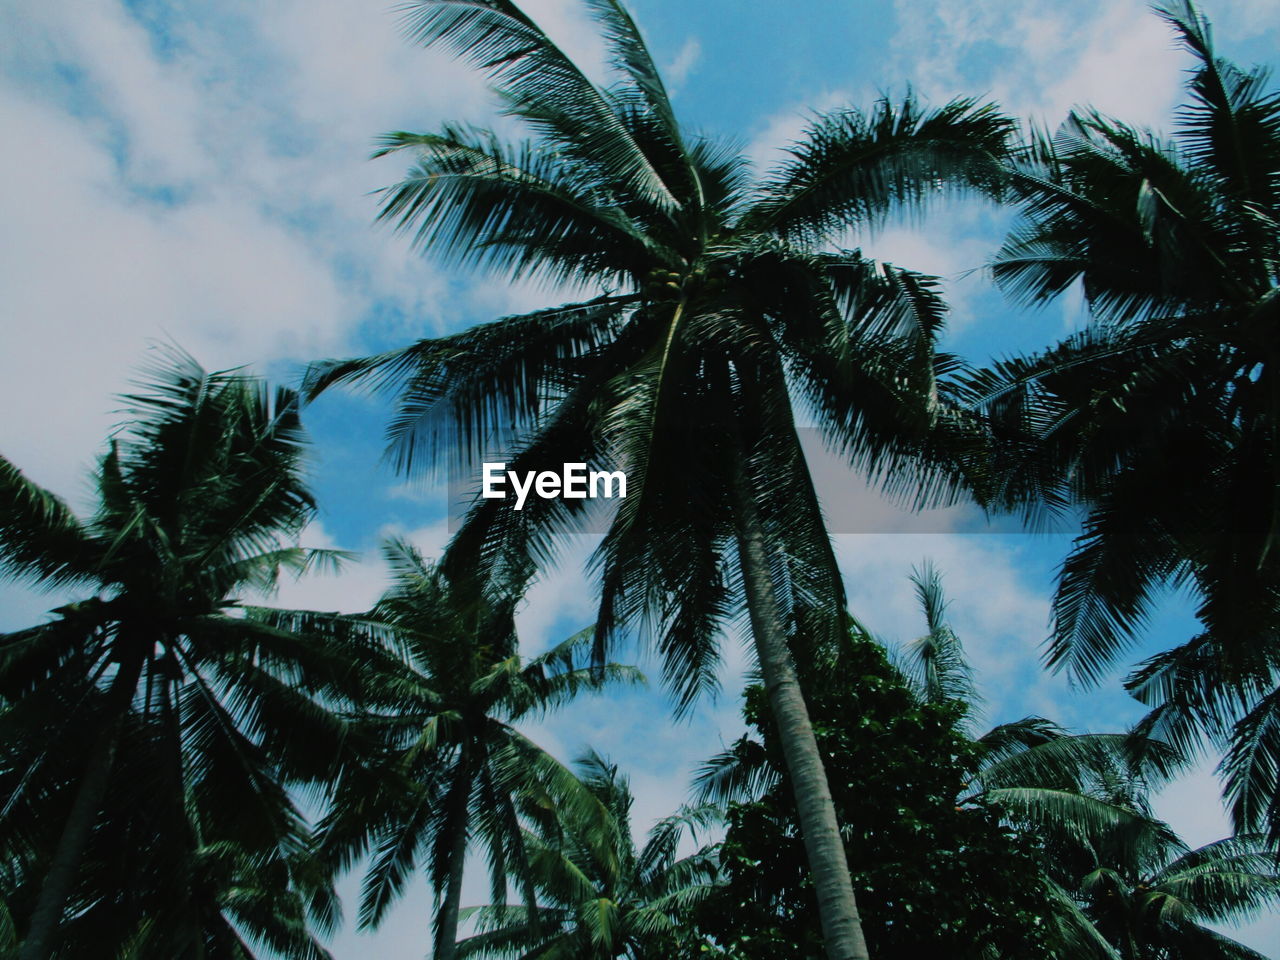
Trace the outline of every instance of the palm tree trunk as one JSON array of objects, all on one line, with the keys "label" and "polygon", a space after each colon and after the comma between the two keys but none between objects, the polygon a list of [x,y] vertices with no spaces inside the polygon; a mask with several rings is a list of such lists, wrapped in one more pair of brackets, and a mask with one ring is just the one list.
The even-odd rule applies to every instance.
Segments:
[{"label": "palm tree trunk", "polygon": [[769,567],[766,539],[740,451],[733,464],[732,491],[736,515],[739,554],[748,610],[760,666],[794,792],[799,823],[817,897],[826,953],[829,960],[868,960],[868,954],[830,789],[789,648]]},{"label": "palm tree trunk", "polygon": [[470,791],[471,773],[464,773],[464,781],[458,789],[463,797],[462,815],[455,827],[449,851],[450,863],[445,893],[436,922],[436,938],[432,956],[434,960],[454,960],[456,953],[457,934],[467,842],[466,804]]},{"label": "palm tree trunk", "polygon": [[128,664],[122,663],[107,693],[106,702],[111,719],[91,748],[90,755],[34,908],[29,929],[18,954],[18,960],[47,960],[52,954],[66,901],[70,894],[95,820],[107,792],[125,714],[137,685],[143,663],[143,656],[133,656]]}]

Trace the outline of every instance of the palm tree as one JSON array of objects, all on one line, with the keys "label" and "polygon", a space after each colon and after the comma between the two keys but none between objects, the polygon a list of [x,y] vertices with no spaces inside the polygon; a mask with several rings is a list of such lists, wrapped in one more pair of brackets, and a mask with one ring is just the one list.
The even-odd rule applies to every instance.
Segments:
[{"label": "palm tree", "polygon": [[603,821],[603,810],[572,774],[519,730],[517,724],[532,720],[587,690],[598,690],[610,682],[644,682],[638,670],[618,665],[584,666],[589,637],[582,633],[525,662],[518,654],[514,618],[521,591],[513,585],[500,605],[477,602],[473,594],[450,582],[405,542],[391,541],[384,550],[396,581],[359,626],[385,631],[403,651],[403,669],[385,671],[367,693],[370,712],[357,720],[363,738],[376,746],[362,763],[348,766],[334,787],[331,809],[319,824],[319,846],[323,859],[341,869],[372,851],[372,861],[364,880],[360,913],[361,926],[377,926],[421,858],[437,896],[433,957],[442,960],[454,958],[464,866],[473,838],[484,843],[496,897],[504,896],[509,876],[517,880],[533,903],[529,864],[520,828],[522,816],[546,817],[556,807],[585,825]]},{"label": "palm tree", "polygon": [[[0,458],[0,573],[32,585],[81,595],[53,611],[48,622],[0,636],[0,773],[3,897],[25,928],[20,960],[95,954],[134,934],[139,915],[189,925],[201,913],[191,937],[204,938],[210,956],[249,956],[241,934],[300,958],[328,956],[305,928],[305,828],[286,785],[324,779],[335,762],[344,724],[325,705],[358,689],[359,648],[281,629],[238,598],[271,587],[282,570],[302,571],[338,557],[293,545],[316,509],[301,474],[304,441],[294,395],[235,372],[207,373],[185,354],[162,352],[140,393],[126,398],[128,419],[93,474],[98,509],[87,520]],[[148,935],[157,956],[173,956],[171,932],[155,929]],[[316,884],[313,920],[330,921],[334,904]]]},{"label": "palm tree", "polygon": [[[1031,717],[994,727],[974,740],[981,753],[963,802],[989,804],[1040,839],[1051,896],[1049,915],[1070,955],[1113,960],[1171,960],[1197,958],[1244,960],[1262,955],[1202,925],[1244,920],[1280,899],[1280,866],[1263,835],[1239,835],[1191,851],[1165,824],[1154,817],[1145,797],[1151,787],[1167,782],[1185,761],[1174,749],[1139,732],[1127,734],[1070,734],[1043,718]],[[946,602],[938,572],[929,564],[912,576],[929,631],[908,647],[907,672],[921,698],[976,703],[971,675],[959,638],[945,617]]]},{"label": "palm tree", "polygon": [[[683,131],[637,27],[616,0],[587,0],[610,51],[615,83],[595,85],[509,0],[422,0],[409,4],[406,25],[414,40],[448,45],[487,73],[508,113],[533,130],[533,140],[509,146],[491,132],[447,126],[435,134],[390,133],[379,152],[412,151],[418,158],[409,176],[386,192],[381,216],[448,261],[600,291],[580,301],[498,321],[374,357],[318,366],[309,377],[311,392],[354,379],[399,395],[390,435],[399,467],[412,470],[422,461],[472,468],[494,444],[514,443],[508,470],[557,469],[564,463],[625,466],[629,488],[594,559],[601,585],[596,654],[630,627],[642,623],[655,638],[680,709],[713,684],[721,629],[744,602],[790,765],[831,958],[867,956],[834,812],[797,679],[794,658],[843,630],[843,589],[796,434],[797,409],[822,425],[834,445],[882,480],[914,485],[918,475],[907,467],[931,427],[946,424],[932,347],[945,313],[932,279],[838,248],[831,239],[850,225],[875,225],[900,205],[924,200],[944,183],[987,188],[1010,126],[992,108],[961,100],[928,111],[912,100],[818,118],[775,171],[753,182],[744,158],[729,146]],[[582,499],[533,500],[517,513],[502,499],[479,500],[443,561],[450,572],[499,568],[521,576],[555,555],[554,534],[581,525],[590,504]],[[938,474],[925,484],[923,499],[946,494],[948,477]]]},{"label": "palm tree", "polygon": [[1043,862],[1054,893],[1054,921],[1071,947],[1070,955],[1117,960],[1261,960],[1264,956],[1205,925],[1246,920],[1280,901],[1280,869],[1264,835],[1241,834],[1192,850],[1164,823],[1154,817],[1133,781],[1103,777],[1091,788],[1047,802],[1043,789],[1005,790],[1004,808],[1014,819],[1039,837],[1044,849]]},{"label": "palm tree", "polygon": [[967,378],[968,400],[991,416],[998,460],[989,501],[1029,511],[1083,509],[1084,527],[1059,575],[1047,660],[1085,682],[1095,682],[1139,636],[1162,588],[1190,588],[1197,598],[1201,635],[1147,662],[1129,681],[1130,689],[1153,708],[1149,729],[1187,749],[1205,734],[1225,751],[1226,787],[1239,829],[1268,828],[1280,839],[1280,795],[1275,758],[1280,748],[1280,551],[1280,370],[1273,333],[1280,304],[1280,101],[1262,69],[1244,71],[1216,55],[1208,22],[1185,0],[1157,7],[1197,61],[1170,140],[1091,112],[1073,113],[1054,138],[1035,137],[1012,172],[1011,189],[1022,215],[992,264],[996,281],[1016,299],[1044,304],[1080,282],[1093,317],[1090,327],[1040,355],[1014,358]]},{"label": "palm tree", "polygon": [[706,956],[692,932],[691,914],[715,888],[716,864],[712,849],[705,846],[684,858],[676,855],[682,837],[718,822],[718,811],[711,807],[684,808],[654,825],[644,846],[637,849],[631,826],[632,797],[627,779],[603,757],[591,751],[576,763],[583,782],[608,812],[604,828],[566,816],[524,836],[539,897],[535,923],[527,907],[499,903],[466,911],[479,932],[458,944],[460,957],[573,957],[582,960],[665,960],[669,958]]}]

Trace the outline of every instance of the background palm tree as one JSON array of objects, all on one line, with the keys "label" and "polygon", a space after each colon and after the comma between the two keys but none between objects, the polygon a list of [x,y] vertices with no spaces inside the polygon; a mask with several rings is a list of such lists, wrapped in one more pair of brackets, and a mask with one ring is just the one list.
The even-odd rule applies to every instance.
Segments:
[{"label": "background palm tree", "polygon": [[[1276,860],[1261,835],[1231,838],[1191,851],[1165,824],[1154,817],[1147,799],[1150,790],[1168,782],[1187,758],[1143,732],[1072,734],[1047,719],[1033,716],[995,726],[974,739],[977,754],[972,776],[958,800],[992,807],[1038,843],[1046,884],[1046,917],[1054,929],[1056,955],[1111,960],[1172,960],[1183,957],[1256,958],[1260,955],[1203,925],[1248,919],[1280,895]],[[905,676],[923,700],[972,706],[978,702],[962,643],[945,616],[947,604],[938,572],[929,564],[912,575],[929,630],[905,648]]]},{"label": "background palm tree", "polygon": [[[916,487],[924,434],[944,424],[932,348],[945,312],[931,279],[840,249],[833,239],[851,224],[876,224],[897,206],[921,200],[944,184],[987,187],[1010,125],[992,109],[962,100],[928,111],[911,99],[817,119],[774,172],[753,182],[744,158],[728,146],[682,130],[646,47],[628,13],[614,0],[587,0],[608,46],[615,81],[606,88],[592,83],[520,9],[505,0],[421,0],[408,6],[406,26],[416,41],[447,44],[488,74],[507,113],[525,122],[535,139],[509,146],[491,132],[446,126],[437,134],[389,134],[381,152],[412,150],[418,161],[408,177],[388,190],[381,214],[448,261],[580,286],[598,295],[369,358],[322,365],[309,376],[312,393],[342,380],[358,380],[399,395],[390,433],[398,464],[471,466],[496,445],[514,444],[509,470],[558,468],[561,463],[622,464],[629,489],[594,560],[601,582],[597,657],[620,631],[639,624],[653,636],[681,708],[714,683],[721,627],[745,604],[795,788],[831,958],[867,956],[833,809],[792,658],[843,631],[843,589],[796,434],[796,411],[815,417],[837,447],[880,479]],[[494,499],[478,501],[443,561],[451,573],[495,569],[504,583],[554,556],[554,533],[581,525],[588,505],[580,500],[534,500],[519,512]],[[943,494],[948,483],[937,475],[920,498]]]},{"label": "background palm tree", "polygon": [[1107,960],[1263,960],[1263,955],[1206,926],[1247,920],[1280,901],[1280,870],[1265,836],[1241,834],[1192,850],[1151,812],[1145,797],[1145,784],[1117,775],[1116,768],[1081,768],[1093,782],[1052,799],[1042,788],[996,790],[998,804],[1042,842],[1044,867],[1053,892],[1050,912],[1068,950],[1063,954]]},{"label": "background palm tree", "polygon": [[[1203,925],[1248,919],[1280,897],[1280,868],[1263,835],[1240,835],[1192,850],[1150,811],[1147,795],[1185,765],[1185,758],[1168,745],[1151,739],[1142,731],[1124,734],[1071,734],[1044,718],[1029,717],[994,727],[975,739],[979,760],[962,801],[990,804],[1039,840],[1050,888],[1049,909],[1063,948],[1073,956],[1143,960],[1186,958],[1260,958],[1258,953]],[[971,672],[960,639],[945,617],[947,604],[938,572],[929,564],[912,575],[929,631],[906,648],[907,675],[924,699],[976,703]]]},{"label": "background palm tree", "polygon": [[519,730],[517,724],[535,719],[585,691],[597,691],[612,682],[644,682],[637,669],[614,664],[587,667],[590,637],[582,633],[527,661],[519,656],[513,615],[522,595],[516,583],[495,606],[452,584],[406,543],[392,540],[384,551],[396,581],[367,616],[352,619],[357,629],[383,631],[403,653],[401,666],[381,673],[367,693],[366,712],[356,720],[361,738],[370,744],[363,761],[346,768],[334,788],[331,808],[319,824],[320,855],[331,865],[344,869],[370,851],[373,859],[364,879],[360,925],[376,926],[422,858],[437,899],[433,957],[446,960],[455,954],[464,865],[476,839],[484,844],[495,898],[505,897],[508,879],[514,879],[533,904],[532,879],[520,825],[522,816],[546,819],[557,808],[583,828],[603,822],[604,810],[572,774]]},{"label": "background palm tree", "polygon": [[583,822],[569,814],[526,834],[534,885],[539,894],[536,922],[526,907],[499,903],[466,911],[479,932],[458,944],[460,957],[562,957],[641,960],[706,956],[706,944],[693,931],[693,914],[713,891],[717,870],[713,851],[705,846],[684,857],[677,856],[682,837],[720,822],[717,808],[706,806],[683,809],[653,826],[643,847],[636,847],[630,816],[633,800],[627,779],[608,760],[590,751],[577,762],[578,775],[607,813],[603,831],[595,821]]},{"label": "background palm tree", "polygon": [[1042,354],[1008,360],[967,379],[968,399],[992,418],[998,462],[991,501],[1035,512],[1084,508],[1084,528],[1059,575],[1047,660],[1094,683],[1140,635],[1161,587],[1192,589],[1203,632],[1183,645],[1146,661],[1127,685],[1153,709],[1148,728],[1187,750],[1204,734],[1228,754],[1223,767],[1236,825],[1243,830],[1267,827],[1280,840],[1280,687],[1280,455],[1280,365],[1273,331],[1280,312],[1280,100],[1263,69],[1244,71],[1216,55],[1208,22],[1187,1],[1157,7],[1197,61],[1172,139],[1088,112],[1073,113],[1054,138],[1034,137],[1010,182],[1022,216],[991,265],[997,282],[1018,300],[1043,304],[1080,282],[1093,317],[1089,328]]},{"label": "background palm tree", "polygon": [[346,726],[326,705],[358,690],[363,650],[284,629],[238,598],[272,587],[281,570],[303,571],[338,556],[294,545],[316,508],[302,478],[303,438],[294,395],[235,372],[207,373],[184,353],[163,351],[139,393],[127,398],[127,420],[93,475],[98,510],[87,520],[0,458],[0,559],[5,575],[82,596],[54,610],[50,621],[0,637],[0,846],[6,899],[24,933],[20,960],[96,955],[139,934],[138,918],[150,917],[153,926],[136,945],[139,956],[177,956],[175,944],[203,942],[209,956],[247,957],[242,935],[299,958],[327,955],[306,930],[306,895],[312,896],[312,919],[324,925],[335,917],[329,890],[311,878],[301,858],[307,832],[286,786],[329,776]]}]

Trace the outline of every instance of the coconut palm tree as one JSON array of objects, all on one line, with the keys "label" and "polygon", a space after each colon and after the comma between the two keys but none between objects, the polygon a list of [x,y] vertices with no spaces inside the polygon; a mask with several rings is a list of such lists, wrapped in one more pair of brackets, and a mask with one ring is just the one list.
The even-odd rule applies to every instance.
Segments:
[{"label": "coconut palm tree", "polygon": [[1045,871],[1056,890],[1059,928],[1070,931],[1071,956],[1091,956],[1113,960],[1264,960],[1263,955],[1206,926],[1246,920],[1280,902],[1280,870],[1264,835],[1241,834],[1192,850],[1164,823],[1152,816],[1141,794],[1087,792],[1055,808],[1039,803],[1028,809],[1026,821],[1043,843]]},{"label": "coconut palm tree", "polygon": [[683,858],[676,855],[682,837],[718,822],[720,811],[708,806],[684,808],[654,825],[645,844],[637,849],[631,826],[632,797],[627,779],[608,761],[591,750],[576,762],[580,778],[608,813],[603,832],[595,822],[583,823],[569,815],[525,835],[538,897],[536,922],[532,921],[528,907],[498,903],[466,911],[479,932],[458,944],[460,957],[572,957],[584,960],[665,960],[669,958],[706,956],[692,928],[692,912],[715,889],[716,865],[713,849],[705,846]]},{"label": "coconut palm tree", "polygon": [[[184,353],[163,351],[138,394],[126,398],[127,420],[92,474],[98,509],[86,519],[0,458],[0,573],[23,582],[76,596],[39,625],[0,636],[0,846],[6,899],[24,934],[20,960],[101,953],[136,932],[137,919],[205,916],[189,934],[204,939],[210,956],[248,956],[242,935],[303,958],[327,955],[305,928],[305,828],[287,785],[324,779],[334,766],[345,725],[326,705],[358,690],[362,650],[274,626],[240,598],[271,588],[282,570],[302,571],[338,556],[295,545],[316,507],[302,477],[303,437],[295,394],[235,372],[208,373]],[[141,956],[172,956],[170,934],[155,927]],[[314,919],[332,920],[333,904],[319,884]]]},{"label": "coconut palm tree", "polygon": [[1184,0],[1157,7],[1196,60],[1172,138],[1165,138],[1091,112],[1074,112],[1054,138],[1034,137],[1010,182],[1022,216],[991,264],[997,283],[1023,303],[1047,303],[1080,282],[1093,319],[1088,328],[1042,354],[1011,359],[967,379],[968,400],[991,417],[998,453],[991,502],[1030,511],[1083,509],[1084,527],[1059,575],[1047,660],[1085,682],[1096,682],[1140,635],[1162,588],[1189,588],[1197,598],[1201,635],[1143,664],[1128,686],[1155,710],[1148,726],[1160,736],[1188,749],[1205,733],[1226,754],[1226,787],[1239,829],[1269,828],[1280,839],[1280,795],[1275,758],[1280,750],[1280,456],[1280,371],[1273,332],[1280,309],[1280,97],[1263,69],[1243,70],[1217,55],[1208,22]]},{"label": "coconut palm tree", "polygon": [[[1239,835],[1192,850],[1152,814],[1146,798],[1150,788],[1166,783],[1186,760],[1167,744],[1149,739],[1142,731],[1125,734],[1071,734],[1044,718],[1030,717],[997,726],[976,738],[979,758],[963,802],[990,804],[1040,840],[1050,889],[1050,916],[1069,955],[1124,960],[1173,960],[1177,958],[1259,959],[1261,955],[1204,925],[1246,920],[1280,899],[1280,867],[1264,835]],[[944,615],[947,605],[938,572],[930,564],[912,575],[929,631],[907,647],[907,673],[922,698],[976,703],[970,671],[960,639]]]},{"label": "coconut palm tree", "polygon": [[[900,205],[921,201],[947,183],[987,188],[1010,125],[991,108],[962,100],[929,111],[912,99],[816,119],[779,167],[754,181],[743,156],[729,146],[682,129],[636,24],[615,0],[587,0],[609,50],[614,82],[596,85],[509,0],[420,0],[407,7],[407,31],[419,42],[449,46],[487,73],[507,114],[523,122],[533,139],[509,146],[491,132],[448,126],[435,133],[387,135],[381,153],[408,151],[418,159],[408,176],[386,192],[381,215],[449,262],[577,286],[587,292],[578,302],[512,317],[373,357],[318,366],[310,373],[310,391],[351,379],[395,393],[399,401],[389,434],[399,467],[448,464],[474,471],[484,451],[510,444],[509,470],[559,469],[564,462],[625,467],[628,490],[594,559],[602,590],[596,637],[600,657],[612,639],[640,624],[654,637],[680,708],[714,684],[721,627],[744,603],[792,771],[831,958],[867,956],[835,818],[793,661],[802,644],[820,644],[843,630],[842,586],[797,437],[796,418],[812,416],[850,460],[888,482],[916,483],[907,461],[927,451],[929,429],[947,424],[932,346],[945,314],[933,280],[840,248],[834,239],[850,225],[875,225]],[[555,533],[581,527],[591,507],[585,499],[533,499],[517,512],[503,499],[479,499],[443,561],[449,570],[504,569],[503,578],[555,556]],[[932,474],[922,499],[946,493],[948,477]]]},{"label": "coconut palm tree", "polygon": [[521,596],[517,586],[505,592],[501,605],[477,601],[475,595],[450,582],[407,543],[392,540],[384,550],[396,581],[359,626],[385,631],[403,651],[403,669],[384,671],[366,692],[367,713],[357,720],[362,738],[374,745],[363,762],[347,766],[333,789],[331,808],[318,825],[321,858],[340,870],[371,852],[372,859],[363,884],[360,925],[376,926],[422,860],[437,897],[433,957],[442,960],[454,958],[465,859],[481,842],[490,866],[495,898],[505,896],[508,878],[516,880],[533,903],[530,869],[520,827],[522,817],[546,818],[556,808],[577,819],[582,829],[604,822],[604,811],[573,775],[517,728],[585,691],[597,691],[612,682],[644,682],[637,669],[614,664],[587,666],[590,638],[582,633],[527,661],[518,652],[514,613]]}]

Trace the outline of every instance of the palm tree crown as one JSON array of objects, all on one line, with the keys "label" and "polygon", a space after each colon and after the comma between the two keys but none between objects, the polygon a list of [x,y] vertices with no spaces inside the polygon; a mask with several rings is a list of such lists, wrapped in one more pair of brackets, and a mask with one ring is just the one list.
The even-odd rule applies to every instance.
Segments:
[{"label": "palm tree crown", "polygon": [[[199,948],[219,957],[250,957],[244,936],[302,958],[327,955],[304,928],[304,823],[285,785],[324,778],[334,764],[344,725],[326,706],[354,689],[359,652],[273,625],[240,598],[271,586],[282,569],[302,570],[336,556],[294,545],[315,510],[301,473],[303,442],[295,395],[236,373],[208,373],[176,350],[159,361],[144,392],[127,398],[129,418],[94,474],[98,511],[86,520],[0,458],[0,563],[9,577],[82,594],[56,610],[48,622],[0,637],[0,778],[7,801],[0,825],[6,899],[27,932],[20,957],[81,956],[134,939],[139,956],[172,956]],[[334,904],[320,884],[313,905],[321,925],[334,919]]]},{"label": "palm tree crown", "polygon": [[[816,121],[785,164],[753,182],[745,159],[723,144],[683,132],[638,32],[618,3],[590,0],[613,55],[618,82],[603,90],[588,80],[522,12],[505,1],[424,0],[410,5],[406,26],[418,41],[449,44],[488,72],[507,112],[525,121],[538,137],[511,147],[486,131],[448,127],[435,134],[390,133],[382,152],[409,150],[418,158],[409,176],[386,192],[382,215],[445,260],[610,291],[583,301],[502,320],[370,358],[318,365],[308,379],[313,393],[347,379],[399,394],[390,436],[401,467],[449,461],[471,468],[501,440],[516,442],[512,471],[568,462],[625,464],[629,492],[599,554],[603,588],[601,633],[650,611],[682,702],[712,682],[716,628],[731,611],[724,556],[734,543],[733,464],[743,464],[792,577],[839,620],[839,586],[794,432],[793,395],[856,460],[887,473],[893,455],[928,418],[935,369],[931,346],[945,315],[932,279],[827,245],[849,223],[879,222],[897,205],[926,196],[945,174],[985,185],[1010,125],[990,108],[959,100],[936,110],[882,101],[869,115],[850,111]],[[574,526],[584,502],[532,499],[518,515],[501,500],[480,501],[445,558],[453,570],[483,569],[497,555],[553,556],[549,534]]]},{"label": "palm tree crown", "polygon": [[611,682],[644,682],[638,670],[620,665],[586,666],[589,636],[580,634],[527,661],[518,654],[514,613],[521,596],[517,587],[508,591],[502,605],[485,604],[453,584],[407,543],[392,541],[385,552],[396,581],[366,616],[350,618],[350,628],[383,635],[403,653],[401,662],[382,671],[366,691],[366,712],[355,722],[366,748],[361,762],[347,766],[334,787],[331,808],[319,825],[319,844],[324,860],[344,869],[362,855],[371,854],[360,910],[361,925],[376,926],[422,859],[437,895],[434,958],[454,957],[464,862],[479,840],[489,863],[495,897],[503,897],[510,878],[533,900],[531,872],[521,832],[521,818],[546,819],[555,808],[589,826],[605,818],[599,804],[574,776],[517,728],[585,691],[599,690]]},{"label": "palm tree crown", "polygon": [[703,942],[692,934],[692,913],[713,892],[717,871],[714,853],[706,846],[684,857],[677,856],[681,838],[718,822],[718,810],[707,806],[684,809],[658,822],[639,849],[632,835],[631,808],[633,800],[626,778],[604,758],[590,751],[577,762],[579,776],[607,813],[602,827],[567,816],[526,834],[534,880],[539,896],[536,917],[525,907],[497,903],[467,911],[479,932],[459,943],[461,957],[530,957],[571,956],[576,958],[646,960],[703,956]]},{"label": "palm tree crown", "polygon": [[1036,137],[1011,175],[1011,188],[1023,215],[991,265],[997,282],[1019,299],[1044,303],[1080,282],[1094,318],[1089,328],[1041,355],[1011,359],[967,379],[968,400],[991,415],[999,463],[993,501],[1034,511],[1085,507],[1084,529],[1060,574],[1047,660],[1086,681],[1096,681],[1142,631],[1162,587],[1192,587],[1203,632],[1183,646],[1149,660],[1129,682],[1134,693],[1154,707],[1151,730],[1187,749],[1204,733],[1229,752],[1225,767],[1236,820],[1243,830],[1270,826],[1280,836],[1276,755],[1280,745],[1280,564],[1280,364],[1274,334],[1280,303],[1280,99],[1261,68],[1246,72],[1216,55],[1208,22],[1185,0],[1157,8],[1197,60],[1174,134],[1166,139],[1091,112],[1074,113],[1054,138]]},{"label": "palm tree crown", "polygon": [[[310,390],[352,378],[399,393],[390,437],[402,468],[422,460],[472,466],[495,444],[514,444],[507,468],[522,472],[573,463],[622,465],[629,485],[595,558],[602,592],[596,631],[598,659],[614,636],[638,624],[653,636],[681,708],[714,683],[721,627],[745,604],[791,760],[804,772],[795,778],[833,959],[866,956],[833,812],[787,644],[837,639],[843,625],[843,589],[795,430],[797,414],[814,416],[851,460],[892,480],[940,417],[933,344],[945,312],[932,279],[839,248],[833,239],[851,224],[872,224],[948,184],[987,189],[1011,124],[990,108],[963,99],[929,111],[912,100],[819,118],[772,173],[753,181],[745,158],[727,145],[683,130],[641,35],[617,0],[586,0],[609,50],[614,82],[597,86],[516,6],[507,0],[419,0],[407,7],[406,24],[414,40],[450,46],[489,76],[507,114],[522,121],[534,139],[511,146],[486,131],[446,127],[436,134],[389,134],[382,152],[408,150],[418,158],[408,177],[387,191],[381,215],[448,260],[599,291],[579,302],[502,320],[375,357],[323,365],[311,371]],[[514,512],[502,499],[478,500],[443,560],[451,575],[491,570],[523,576],[555,554],[554,534],[582,522],[585,500],[539,499]]]}]

